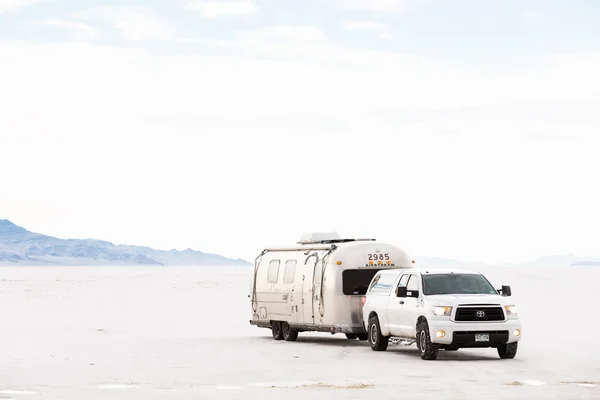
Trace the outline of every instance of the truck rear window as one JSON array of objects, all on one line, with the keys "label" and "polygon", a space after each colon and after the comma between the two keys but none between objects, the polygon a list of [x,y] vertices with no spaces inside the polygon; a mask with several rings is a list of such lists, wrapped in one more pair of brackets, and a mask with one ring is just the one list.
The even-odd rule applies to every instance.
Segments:
[{"label": "truck rear window", "polygon": [[372,279],[379,270],[380,269],[352,269],[350,270],[346,270],[342,272],[342,286],[344,295],[364,295],[368,288],[368,286]]}]

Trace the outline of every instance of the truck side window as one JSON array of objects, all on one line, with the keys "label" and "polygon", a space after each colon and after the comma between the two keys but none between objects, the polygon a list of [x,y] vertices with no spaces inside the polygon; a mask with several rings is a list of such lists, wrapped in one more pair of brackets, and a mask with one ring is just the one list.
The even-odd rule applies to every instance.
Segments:
[{"label": "truck side window", "polygon": [[395,281],[396,277],[392,275],[384,275],[386,276],[379,275],[376,279],[372,288],[371,287],[371,292],[389,293]]},{"label": "truck side window", "polygon": [[369,286],[368,291],[371,291],[372,289],[378,282],[381,277],[381,275],[377,275],[373,280],[373,283],[372,281],[370,288]]},{"label": "truck side window", "polygon": [[273,260],[269,263],[268,276],[267,278],[268,282],[273,283],[277,282],[278,278],[278,273],[280,264],[280,260]]},{"label": "truck side window", "polygon": [[414,290],[418,290],[419,286],[418,285],[418,280],[417,276],[413,275],[411,275],[409,281],[408,280],[407,290],[409,291]]},{"label": "truck side window", "polygon": [[401,278],[399,282],[398,286],[406,286],[407,282],[408,279],[410,275],[406,274],[404,274]]},{"label": "truck side window", "polygon": [[284,283],[293,283],[295,274],[295,270],[297,262],[296,260],[287,260],[285,266],[284,271],[284,275],[283,279]]}]

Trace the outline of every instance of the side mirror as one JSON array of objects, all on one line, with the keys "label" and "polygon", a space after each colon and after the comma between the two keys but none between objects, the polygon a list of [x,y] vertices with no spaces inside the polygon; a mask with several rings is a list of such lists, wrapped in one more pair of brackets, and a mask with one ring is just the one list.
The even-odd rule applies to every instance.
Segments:
[{"label": "side mirror", "polygon": [[400,297],[403,298],[407,297],[407,287],[405,286],[398,286],[396,289],[396,297]]},{"label": "side mirror", "polygon": [[502,288],[497,290],[501,295],[507,297],[511,296],[511,287],[507,285],[503,285]]}]

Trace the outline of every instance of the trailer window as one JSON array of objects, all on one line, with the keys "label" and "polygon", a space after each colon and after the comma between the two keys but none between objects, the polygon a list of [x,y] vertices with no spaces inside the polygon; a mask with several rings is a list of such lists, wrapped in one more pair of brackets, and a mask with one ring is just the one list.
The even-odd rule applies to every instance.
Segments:
[{"label": "trailer window", "polygon": [[285,265],[284,272],[284,277],[283,279],[284,283],[293,283],[295,274],[295,269],[297,262],[296,260],[287,260]]},{"label": "trailer window", "polygon": [[277,282],[278,278],[278,273],[280,264],[280,260],[272,260],[269,264],[268,276],[267,278],[268,282],[274,283]]},{"label": "trailer window", "polygon": [[[364,295],[367,291],[369,284],[379,269],[351,269],[343,271],[342,276],[342,284],[343,294],[348,295]],[[380,279],[378,283],[382,280]]]}]

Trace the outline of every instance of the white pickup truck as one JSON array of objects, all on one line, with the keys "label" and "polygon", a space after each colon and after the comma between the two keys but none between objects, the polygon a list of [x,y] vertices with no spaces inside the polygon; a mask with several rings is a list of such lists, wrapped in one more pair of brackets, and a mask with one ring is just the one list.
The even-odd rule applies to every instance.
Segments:
[{"label": "white pickup truck", "polygon": [[512,294],[508,285],[497,290],[482,274],[470,271],[433,269],[428,271],[417,268],[410,269],[391,269],[379,271],[371,281],[363,301],[363,322],[368,334],[368,340],[373,351],[385,351],[390,341],[396,344],[403,342],[409,345],[416,342],[422,359],[427,360],[436,360],[439,349],[454,350],[461,348],[497,348],[499,358],[515,358],[517,351],[518,343],[523,333],[516,306],[507,298]]}]

